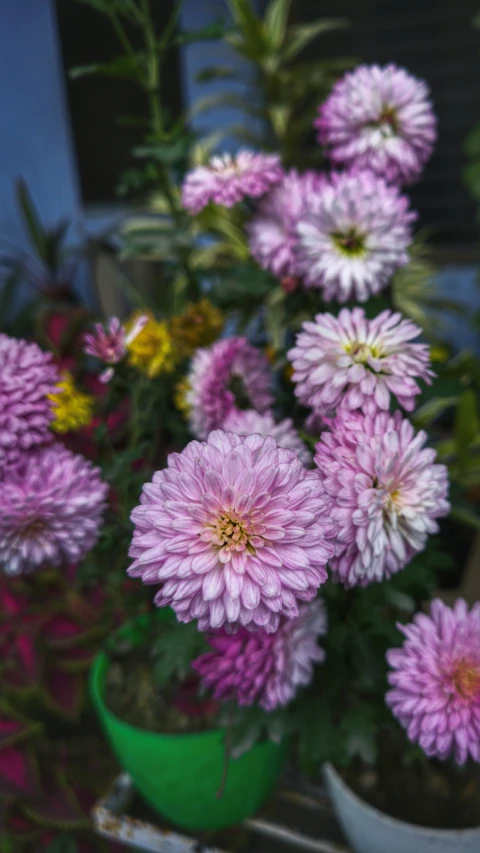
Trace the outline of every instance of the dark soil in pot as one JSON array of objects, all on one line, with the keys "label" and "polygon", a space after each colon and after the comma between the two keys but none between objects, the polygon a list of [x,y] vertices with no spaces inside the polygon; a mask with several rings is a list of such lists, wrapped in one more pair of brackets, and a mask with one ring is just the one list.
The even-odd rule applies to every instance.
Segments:
[{"label": "dark soil in pot", "polygon": [[407,823],[440,829],[454,829],[476,828],[480,826],[480,766],[472,763],[462,768],[456,767],[452,761],[442,762],[425,758],[416,754],[406,763],[405,758],[405,743],[401,747],[385,739],[380,745],[377,763],[374,767],[358,763],[345,771],[340,771],[346,782],[359,797],[382,812]]},{"label": "dark soil in pot", "polygon": [[166,684],[159,685],[156,679],[154,666],[142,648],[134,648],[121,655],[114,655],[106,675],[105,688],[105,702],[110,711],[125,722],[137,728],[147,731],[176,734],[196,733],[206,731],[216,727],[216,716],[218,704],[209,699],[201,699],[198,695],[198,678],[192,673],[180,684],[174,680]]}]

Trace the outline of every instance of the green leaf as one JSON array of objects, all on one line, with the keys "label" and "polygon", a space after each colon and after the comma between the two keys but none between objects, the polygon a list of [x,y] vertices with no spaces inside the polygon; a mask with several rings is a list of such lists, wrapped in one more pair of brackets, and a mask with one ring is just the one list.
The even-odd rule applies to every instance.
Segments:
[{"label": "green leaf", "polygon": [[423,428],[429,425],[450,408],[458,403],[458,396],[451,396],[449,397],[436,397],[429,400],[419,407],[412,416],[412,420],[417,428]]},{"label": "green leaf", "polygon": [[133,149],[132,153],[134,157],[141,159],[152,159],[162,163],[171,164],[177,163],[185,159],[190,149],[191,143],[193,138],[192,134],[188,133],[181,136],[173,142],[158,143],[150,145],[139,146]]},{"label": "green leaf", "polygon": [[287,29],[288,18],[291,5],[291,0],[270,0],[264,16],[264,20],[267,39],[270,45],[274,50],[278,50],[282,45],[284,41]]},{"label": "green leaf", "polygon": [[475,157],[480,155],[480,122],[470,131],[466,138],[465,143],[465,152],[470,156]]},{"label": "green leaf", "polygon": [[343,715],[341,726],[344,737],[344,746],[348,759],[358,757],[368,764],[375,763],[377,756],[377,747],[376,740],[378,732],[377,711],[376,705],[365,702],[349,710]]},{"label": "green leaf", "polygon": [[20,207],[30,240],[40,259],[45,263],[47,254],[47,235],[35,207],[26,183],[23,179],[19,179],[16,184],[16,188],[17,200]]},{"label": "green leaf", "polygon": [[242,96],[235,93],[214,93],[196,101],[186,115],[187,122],[207,111],[221,107],[228,107],[240,110],[256,117],[260,117],[262,114],[261,110],[247,101]]},{"label": "green leaf", "polygon": [[294,26],[290,29],[287,46],[284,55],[286,60],[292,60],[312,41],[321,35],[333,31],[349,26],[348,20],[343,18],[324,18],[308,24]]},{"label": "green leaf", "polygon": [[463,525],[473,530],[480,532],[480,516],[473,511],[467,508],[459,506],[452,506],[450,516]]},{"label": "green leaf", "polygon": [[75,839],[70,835],[62,833],[53,839],[44,850],[44,853],[77,853],[77,845]]},{"label": "green leaf", "polygon": [[151,652],[154,663],[154,675],[156,684],[162,686],[173,680],[183,682],[190,672],[192,661],[207,649],[205,635],[199,632],[196,622],[186,624],[180,623],[166,624],[162,626],[162,630],[158,637],[153,644]]},{"label": "green leaf", "polygon": [[467,388],[461,396],[456,411],[455,416],[454,431],[460,469],[467,467],[469,457],[468,450],[480,429],[480,426],[477,411],[477,402],[475,392]]},{"label": "green leaf", "polygon": [[233,80],[238,79],[238,72],[230,66],[206,66],[195,75],[196,82],[205,83],[218,80]]},{"label": "green leaf", "polygon": [[180,32],[174,41],[174,44],[181,45],[189,44],[200,41],[217,40],[222,39],[228,31],[228,29],[224,19],[217,19],[199,30],[185,31]]},{"label": "green leaf", "polygon": [[[85,76],[98,75],[106,76],[116,78],[125,78],[137,81],[141,78],[141,74],[137,60],[134,56],[121,55],[106,63],[92,63],[87,65],[75,66],[69,70],[69,77],[72,79],[78,79]],[[137,54],[139,60],[141,55]]]}]

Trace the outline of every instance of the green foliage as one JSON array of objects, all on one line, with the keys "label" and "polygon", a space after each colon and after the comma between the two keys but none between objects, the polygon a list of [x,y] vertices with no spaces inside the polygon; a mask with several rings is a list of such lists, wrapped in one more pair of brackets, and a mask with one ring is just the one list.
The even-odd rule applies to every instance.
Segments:
[{"label": "green foliage", "polygon": [[208,649],[204,634],[199,633],[196,622],[185,624],[175,622],[171,624],[163,624],[160,631],[151,648],[151,653],[154,669],[154,679],[157,686],[163,686],[174,681],[182,683],[191,672],[191,661]]}]

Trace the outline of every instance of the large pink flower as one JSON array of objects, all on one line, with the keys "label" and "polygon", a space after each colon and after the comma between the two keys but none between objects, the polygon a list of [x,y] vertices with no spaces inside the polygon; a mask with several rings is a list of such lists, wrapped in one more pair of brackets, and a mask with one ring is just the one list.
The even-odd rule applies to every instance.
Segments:
[{"label": "large pink flower", "polygon": [[52,354],[43,352],[37,344],[19,340],[0,334],[0,478],[5,467],[13,463],[25,452],[39,445],[50,442],[52,438],[49,427],[53,417],[52,406],[47,394],[54,392],[59,378],[58,370],[52,362]]},{"label": "large pink flower", "polygon": [[409,200],[399,194],[397,188],[386,184],[384,180],[369,171],[353,171],[332,174],[319,193],[310,196],[296,227],[298,239],[297,247],[298,267],[306,287],[320,288],[326,300],[333,300],[343,303],[351,299],[363,302],[385,288],[394,272],[409,261],[407,250],[412,240],[411,225],[416,215],[408,209]]},{"label": "large pink flower", "polygon": [[229,154],[215,155],[206,166],[198,166],[187,174],[182,190],[182,204],[191,214],[196,214],[211,202],[226,207],[231,207],[246,197],[259,197],[265,194],[271,187],[282,179],[284,173],[280,163],[279,155],[275,154],[268,155],[247,150],[241,150],[233,156]]},{"label": "large pink flower", "polygon": [[135,530],[130,552],[135,561],[129,570],[130,575],[141,577],[145,583],[162,584],[155,600],[159,606],[170,605],[183,623],[199,618],[199,630],[229,626],[261,627],[270,632],[277,630],[281,616],[292,618],[298,615],[298,601],[310,601],[327,577],[326,564],[334,552],[333,538],[337,529],[330,518],[330,504],[317,471],[306,471],[295,452],[278,448],[273,438],[256,435],[245,437],[215,430],[204,444],[193,440],[181,454],[171,454],[166,469],[155,473],[152,482],[145,485],[139,506],[132,513]]},{"label": "large pink flower", "polygon": [[83,558],[96,542],[105,505],[107,486],[100,478],[100,469],[94,467],[81,456],[72,453],[59,443],[24,455],[19,463],[8,469],[4,479],[0,481],[0,567],[8,574],[14,575],[52,566],[67,565]]},{"label": "large pink flower", "polygon": [[260,413],[254,410],[248,410],[242,411],[234,410],[227,416],[222,427],[225,432],[233,432],[239,435],[249,435],[256,434],[272,436],[279,447],[296,451],[303,464],[308,465],[312,462],[312,456],[296,430],[291,419],[287,418],[276,424],[271,412]]},{"label": "large pink flower", "polygon": [[233,337],[215,342],[211,347],[196,350],[187,379],[188,389],[184,399],[189,410],[189,420],[193,435],[204,440],[212,429],[222,428],[227,415],[242,408],[253,408],[262,412],[271,407],[273,400],[270,390],[272,379],[271,369],[265,356],[242,337]]},{"label": "large pink flower", "polygon": [[317,315],[314,322],[304,322],[301,333],[297,336],[296,345],[288,354],[294,369],[293,380],[296,384],[295,392],[300,401],[320,413],[326,414],[337,407],[362,410],[364,414],[374,415],[378,409],[388,410],[391,394],[395,394],[399,402],[407,411],[413,411],[416,395],[421,391],[415,379],[420,378],[430,384],[433,373],[430,368],[429,349],[426,345],[409,343],[423,332],[420,328],[399,314],[384,311],[372,320],[368,320],[363,309],[358,307],[352,310],[342,309],[337,317],[327,313]]},{"label": "large pink flower", "polygon": [[296,250],[298,239],[296,225],[307,204],[309,198],[316,195],[327,180],[325,174],[309,171],[302,174],[293,169],[286,174],[282,182],[276,185],[260,203],[257,212],[252,218],[247,226],[251,253],[260,266],[270,271],[275,275],[281,277],[297,276],[299,272]]},{"label": "large pink flower", "polygon": [[369,168],[391,183],[409,183],[417,179],[432,151],[436,138],[436,121],[431,104],[427,85],[394,65],[383,67],[361,65],[337,82],[325,103],[320,106],[318,119],[315,124],[319,132],[319,142],[326,146],[334,164]]},{"label": "large pink flower", "polygon": [[221,630],[209,635],[209,642],[213,650],[204,654],[195,660],[192,665],[200,674],[206,687],[213,689],[215,699],[222,700],[235,698],[239,706],[248,706],[257,703],[267,712],[286,704],[294,698],[298,687],[310,684],[313,674],[313,664],[325,659],[325,653],[317,644],[319,636],[325,634],[327,625],[326,614],[323,603],[318,599],[308,604],[301,604],[297,618],[283,621],[275,633],[269,634],[262,630],[254,632],[241,628],[233,635]]},{"label": "large pink flower", "polygon": [[387,660],[393,671],[389,675],[389,682],[393,689],[386,694],[386,702],[406,730],[411,741],[418,743],[427,755],[444,760],[453,752],[457,764],[464,764],[469,756],[480,763],[480,601],[469,611],[465,601],[459,598],[452,609],[439,600],[432,601],[430,617],[422,613],[415,616],[412,624],[397,626],[406,638],[402,648],[389,650]]},{"label": "large pink flower", "polygon": [[316,448],[315,459],[327,492],[335,500],[331,515],[339,526],[337,552],[330,564],[336,578],[348,587],[382,580],[403,568],[416,553],[424,549],[428,535],[438,531],[436,519],[448,513],[448,475],[445,465],[435,464],[436,451],[423,447],[428,436],[422,431],[415,435],[412,425],[397,412],[393,417],[383,412],[371,417],[355,413],[342,412],[331,424],[331,431],[323,432]]}]

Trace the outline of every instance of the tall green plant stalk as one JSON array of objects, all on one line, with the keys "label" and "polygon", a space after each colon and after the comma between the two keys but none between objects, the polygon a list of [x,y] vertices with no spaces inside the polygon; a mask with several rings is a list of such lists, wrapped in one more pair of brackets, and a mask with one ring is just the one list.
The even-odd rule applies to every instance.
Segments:
[{"label": "tall green plant stalk", "polygon": [[[162,66],[174,39],[183,0],[178,0],[163,31],[157,34],[152,14],[151,0],[102,0],[76,0],[103,13],[110,22],[124,53],[124,58],[129,61],[126,67],[122,61],[118,69],[114,63],[106,66],[89,66],[73,70],[73,77],[85,73],[106,73],[110,75],[128,76],[145,92],[149,113],[149,133],[145,143],[152,152],[158,172],[158,184],[166,203],[166,209],[177,233],[187,229],[189,221],[179,202],[176,186],[170,167],[164,159],[154,156],[156,146],[172,144],[175,129],[168,126],[162,106],[161,77]],[[185,297],[194,300],[199,297],[199,284],[190,264],[191,249],[187,246],[181,246],[177,248],[177,259],[187,283]],[[128,21],[139,30],[142,40],[142,51],[135,49],[126,30],[124,21]]]}]

